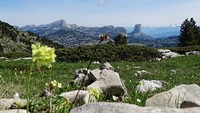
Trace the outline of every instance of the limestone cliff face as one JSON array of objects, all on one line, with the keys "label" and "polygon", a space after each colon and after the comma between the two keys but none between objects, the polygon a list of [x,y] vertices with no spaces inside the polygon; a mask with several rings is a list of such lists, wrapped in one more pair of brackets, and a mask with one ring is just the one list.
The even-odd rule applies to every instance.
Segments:
[{"label": "limestone cliff face", "polygon": [[149,40],[153,39],[153,38],[143,32],[142,31],[142,25],[140,24],[136,24],[133,31],[128,34],[129,39],[131,40],[132,38],[137,39],[145,40]]},{"label": "limestone cliff face", "polygon": [[134,30],[129,34],[142,33],[142,25],[140,24],[136,24],[134,28]]}]

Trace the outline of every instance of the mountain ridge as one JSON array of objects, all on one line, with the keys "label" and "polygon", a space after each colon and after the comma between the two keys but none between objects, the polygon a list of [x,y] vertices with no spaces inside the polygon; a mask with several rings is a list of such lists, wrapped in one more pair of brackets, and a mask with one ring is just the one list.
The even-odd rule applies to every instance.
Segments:
[{"label": "mountain ridge", "polygon": [[20,27],[21,30],[26,31],[30,31],[40,35],[40,36],[44,36],[49,38],[50,39],[63,45],[66,47],[72,47],[80,45],[92,44],[95,43],[99,36],[100,35],[104,34],[108,34],[111,39],[112,39],[119,34],[123,34],[125,35],[127,34],[125,28],[121,27],[115,27],[111,25],[100,27],[92,27],[78,26],[75,24],[67,24],[65,20],[62,19],[45,25],[41,25],[37,26],[29,25]]},{"label": "mountain ridge", "polygon": [[[134,28],[132,28],[132,31],[128,33],[124,27],[114,27],[113,25],[109,25],[100,27],[93,27],[79,26],[75,24],[68,24],[65,20],[61,19],[60,20],[52,22],[48,24],[35,26],[36,25],[29,25],[19,28],[25,31],[31,31],[42,36],[48,37],[51,40],[58,43],[63,45],[66,47],[74,47],[82,45],[94,44],[98,39],[99,35],[104,34],[108,34],[111,40],[113,41],[113,39],[119,34],[123,34],[121,35],[127,36],[129,45],[130,44],[144,44],[148,45],[152,47],[158,47],[154,44],[158,44],[160,48],[161,47],[165,47],[165,45],[176,45],[173,41],[169,41],[171,40],[166,38],[172,36],[178,36],[177,32],[178,30],[178,26],[162,27],[146,27],[146,29],[143,28],[141,24],[136,24]],[[167,32],[169,28],[172,31]],[[176,41],[175,39],[175,43],[178,43],[177,39]],[[159,40],[163,38],[165,39],[161,40]],[[155,33],[156,34],[151,34],[151,33]],[[155,39],[154,35],[155,36],[157,37]],[[173,28],[173,29],[170,28],[174,27]],[[171,32],[174,31],[176,32]]]},{"label": "mountain ridge", "polygon": [[47,45],[51,47],[58,48],[63,48],[63,46],[43,37],[39,37],[38,35],[28,31],[29,32],[22,31],[19,29],[5,22],[0,21],[0,52],[6,53],[13,52],[22,52],[31,53],[31,44],[35,43],[36,42],[41,42],[43,44]]}]

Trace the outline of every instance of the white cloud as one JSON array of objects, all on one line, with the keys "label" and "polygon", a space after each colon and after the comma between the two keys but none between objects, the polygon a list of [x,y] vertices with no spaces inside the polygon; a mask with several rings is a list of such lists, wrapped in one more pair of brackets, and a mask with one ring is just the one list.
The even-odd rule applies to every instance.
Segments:
[{"label": "white cloud", "polygon": [[98,0],[97,5],[99,7],[105,7],[106,5],[106,4],[105,0]]}]

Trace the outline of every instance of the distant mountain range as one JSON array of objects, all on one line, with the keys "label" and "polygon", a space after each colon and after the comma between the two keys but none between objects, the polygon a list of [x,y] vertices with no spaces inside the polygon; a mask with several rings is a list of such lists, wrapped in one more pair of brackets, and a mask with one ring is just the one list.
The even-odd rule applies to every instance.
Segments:
[{"label": "distant mountain range", "polygon": [[55,43],[52,41],[48,39],[43,37],[43,38],[38,35],[31,32],[28,32],[22,31],[12,26],[7,23],[3,22],[0,21],[0,52],[6,53],[13,52],[24,52],[31,53],[31,44],[37,42],[41,42],[43,44],[47,45],[51,47],[58,48],[63,48],[63,46],[59,44]]},{"label": "distant mountain range", "polygon": [[[167,34],[167,36],[164,36],[161,31],[161,34],[163,35],[159,38],[153,38],[151,35],[144,33],[145,32],[141,29],[143,28],[141,24],[136,24],[133,31],[129,33],[128,34],[128,43],[131,44],[139,44],[146,45],[150,47],[158,48],[169,47],[176,47],[179,42],[179,38],[178,35],[170,34],[172,35]],[[162,31],[161,29],[157,29],[158,30]],[[156,32],[156,28],[155,30]]]},{"label": "distant mountain range", "polygon": [[78,26],[75,24],[69,24],[64,20],[60,20],[56,21],[46,25],[41,25],[37,26],[33,25],[29,25],[21,27],[19,28],[22,30],[27,31],[31,31],[42,36],[43,36],[47,37],[55,42],[59,43],[65,46],[66,47],[72,47],[80,45],[92,44],[96,42],[99,36],[100,35],[104,34],[108,34],[111,39],[112,39],[119,34],[123,34],[125,35],[127,34],[125,28],[121,27],[115,27],[111,25],[110,26],[98,27],[90,27]]},{"label": "distant mountain range", "polygon": [[[180,31],[180,25],[175,25],[171,26],[159,27],[149,27],[145,26],[141,28],[142,31],[147,34],[153,38],[166,38],[170,36],[175,36],[179,35]],[[127,32],[131,32],[134,27],[126,27]]]},{"label": "distant mountain range", "polygon": [[[153,47],[163,47],[171,45],[173,46],[177,45],[178,41],[179,29],[180,31],[180,26],[160,27],[142,27],[142,25],[141,24],[137,24],[133,27],[126,28],[122,27],[115,27],[111,25],[107,26],[99,27],[91,27],[79,26],[75,24],[69,24],[64,20],[63,19],[44,25],[37,25],[39,26],[32,25],[28,25],[18,28],[24,31],[30,31],[35,33],[41,36],[47,37],[49,39],[55,42],[63,45],[66,47],[73,47],[83,45],[92,44],[96,42],[100,34],[108,34],[112,41],[119,33],[128,37],[128,43],[131,44],[144,44]],[[172,36],[177,38],[176,40],[172,40],[171,37]],[[158,44],[158,46],[155,45]]]}]

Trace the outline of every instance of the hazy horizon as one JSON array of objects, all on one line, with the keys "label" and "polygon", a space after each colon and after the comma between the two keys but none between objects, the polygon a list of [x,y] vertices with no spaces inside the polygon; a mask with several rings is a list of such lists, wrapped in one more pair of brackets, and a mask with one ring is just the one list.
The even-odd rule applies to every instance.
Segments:
[{"label": "hazy horizon", "polygon": [[149,26],[153,27],[168,26],[177,24],[179,25],[187,18],[193,18],[199,26],[200,19],[198,10],[200,10],[199,3],[200,5],[200,0],[169,0],[165,1],[161,0],[104,0],[59,0],[0,0],[0,20],[8,23],[14,25],[21,26],[34,24],[37,25],[46,24],[62,19],[66,20],[67,23],[72,24],[76,24],[79,26],[102,26],[109,25],[126,27],[133,26],[136,24],[142,24],[142,26]]}]

